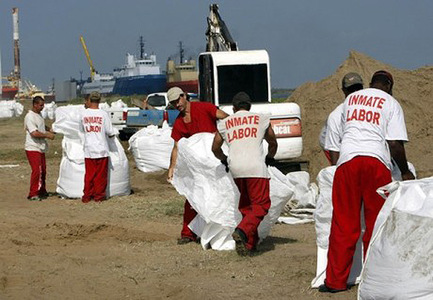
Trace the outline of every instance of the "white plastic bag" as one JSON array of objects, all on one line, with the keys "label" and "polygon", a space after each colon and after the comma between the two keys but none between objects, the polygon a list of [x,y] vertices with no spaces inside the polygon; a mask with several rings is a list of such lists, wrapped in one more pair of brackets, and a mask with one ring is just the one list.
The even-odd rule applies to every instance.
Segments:
[{"label": "white plastic bag", "polygon": [[153,172],[168,169],[170,162],[170,157],[174,142],[171,136],[172,128],[159,128],[156,126],[151,125],[140,130],[130,137],[129,142],[129,148],[132,152],[138,169],[143,172]]},{"label": "white plastic bag", "polygon": [[385,197],[389,195],[377,218],[367,254],[358,291],[358,299],[433,299],[433,261],[432,257],[433,249],[433,177],[424,179],[400,182],[393,182],[377,191]]}]

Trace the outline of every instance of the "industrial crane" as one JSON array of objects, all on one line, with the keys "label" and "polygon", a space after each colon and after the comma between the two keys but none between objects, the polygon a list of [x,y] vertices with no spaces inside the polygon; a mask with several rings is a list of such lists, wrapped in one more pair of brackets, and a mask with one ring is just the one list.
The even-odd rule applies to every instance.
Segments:
[{"label": "industrial crane", "polygon": [[222,19],[219,13],[219,8],[217,4],[210,4],[210,14],[207,19],[208,25],[206,32],[206,38],[207,42],[206,47],[206,51],[238,51],[237,43],[233,40],[227,27],[225,23]]},{"label": "industrial crane", "polygon": [[93,81],[96,73],[96,71],[93,65],[91,58],[84,40],[83,36],[80,36],[80,40],[86,56],[88,63],[90,67],[90,73],[92,82]]}]

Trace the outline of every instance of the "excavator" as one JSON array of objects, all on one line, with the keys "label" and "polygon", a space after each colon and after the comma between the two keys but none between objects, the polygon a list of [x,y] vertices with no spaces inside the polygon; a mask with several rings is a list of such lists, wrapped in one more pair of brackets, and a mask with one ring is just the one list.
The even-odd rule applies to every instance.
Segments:
[{"label": "excavator", "polygon": [[284,172],[305,169],[305,164],[298,161],[293,163],[289,161],[301,157],[303,146],[301,124],[301,114],[299,105],[295,103],[271,103],[270,64],[269,56],[267,50],[239,50],[219,12],[218,4],[211,4],[209,17],[207,18],[206,43],[206,52],[200,54],[198,59],[199,79],[199,101],[209,101],[228,113],[232,114],[232,98],[240,91],[246,92],[252,100],[252,106],[251,111],[271,115],[271,124],[278,140],[278,150],[275,158],[279,163],[278,167]]}]

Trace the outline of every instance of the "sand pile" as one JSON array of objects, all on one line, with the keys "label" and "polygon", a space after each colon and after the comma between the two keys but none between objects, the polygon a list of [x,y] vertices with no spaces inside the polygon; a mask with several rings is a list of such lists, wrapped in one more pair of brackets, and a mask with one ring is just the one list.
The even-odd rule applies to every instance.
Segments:
[{"label": "sand pile", "polygon": [[410,142],[406,144],[406,153],[409,161],[414,164],[418,174],[418,178],[433,176],[432,150],[433,142],[433,115],[431,111],[433,107],[433,67],[423,67],[414,71],[398,69],[355,51],[351,51],[348,58],[338,68],[335,73],[318,82],[307,82],[296,89],[288,100],[299,104],[301,108],[304,145],[303,158],[310,161],[310,173],[313,179],[322,168],[327,166],[328,162],[322,152],[318,142],[319,133],[329,113],[340,103],[344,100],[344,95],[341,89],[341,79],[347,72],[358,72],[364,80],[364,87],[368,87],[372,75],[375,71],[383,69],[391,72],[395,80],[393,91],[394,96],[400,103],[403,108]]}]

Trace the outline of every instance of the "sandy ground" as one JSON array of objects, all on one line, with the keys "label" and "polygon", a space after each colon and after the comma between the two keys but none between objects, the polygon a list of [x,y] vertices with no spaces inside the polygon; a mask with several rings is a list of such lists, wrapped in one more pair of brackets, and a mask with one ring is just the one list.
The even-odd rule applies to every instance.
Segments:
[{"label": "sandy ground", "polygon": [[[19,118],[0,120],[0,165],[19,165],[12,168],[0,168],[1,187],[0,192],[0,299],[263,299],[356,299],[356,288],[340,294],[324,295],[310,288],[310,283],[315,275],[316,257],[315,233],[313,224],[292,226],[288,225],[275,225],[269,236],[259,248],[258,256],[245,258],[239,257],[234,251],[226,252],[203,250],[199,244],[177,245],[176,240],[179,236],[182,220],[181,214],[184,200],[165,179],[166,171],[146,174],[139,172],[129,153],[130,163],[131,184],[135,193],[129,196],[115,197],[101,204],[92,203],[85,205],[76,200],[65,200],[54,196],[40,202],[31,202],[25,199],[28,192],[30,170],[23,149],[24,134],[23,127],[23,115]],[[57,136],[55,141],[50,141],[50,150],[48,154],[48,172],[47,185],[50,192],[55,191],[61,155],[61,136]]]}]

